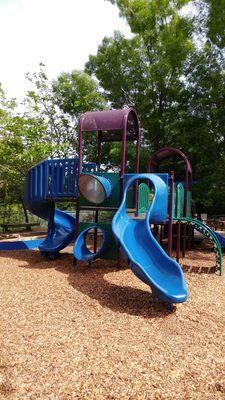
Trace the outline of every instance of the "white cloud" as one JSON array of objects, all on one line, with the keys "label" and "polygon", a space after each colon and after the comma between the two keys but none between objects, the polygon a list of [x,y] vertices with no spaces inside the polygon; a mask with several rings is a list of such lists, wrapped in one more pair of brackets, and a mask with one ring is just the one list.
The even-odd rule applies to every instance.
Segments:
[{"label": "white cloud", "polygon": [[120,30],[130,37],[130,31],[124,20],[119,17],[118,10],[109,3],[103,0],[0,0],[0,31],[1,43],[0,52],[1,56],[0,69],[0,79],[7,96],[22,98],[27,88],[24,73],[38,70],[38,63],[43,62],[46,66],[48,75],[51,79],[57,76],[60,72],[83,68],[89,54],[95,54],[104,36],[111,36],[114,30]]}]

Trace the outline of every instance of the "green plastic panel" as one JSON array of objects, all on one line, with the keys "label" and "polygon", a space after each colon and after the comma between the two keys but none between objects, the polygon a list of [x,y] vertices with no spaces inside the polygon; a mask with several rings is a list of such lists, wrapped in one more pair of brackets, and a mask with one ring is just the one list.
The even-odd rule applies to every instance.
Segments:
[{"label": "green plastic panel", "polygon": [[174,182],[173,193],[173,205],[172,216],[174,219],[177,215],[177,194],[176,185]]},{"label": "green plastic panel", "polygon": [[176,210],[176,217],[179,218],[183,216],[184,210],[184,187],[182,183],[178,183],[177,185],[176,192],[177,193],[176,200],[177,205]]},{"label": "green plastic panel", "polygon": [[192,216],[191,213],[192,196],[192,195],[191,191],[187,191],[186,207],[186,215],[187,217],[191,217]]},{"label": "green plastic panel", "polygon": [[150,190],[147,184],[143,183],[142,182],[139,186],[138,191],[138,215],[139,215],[146,212],[148,208],[150,200]]}]

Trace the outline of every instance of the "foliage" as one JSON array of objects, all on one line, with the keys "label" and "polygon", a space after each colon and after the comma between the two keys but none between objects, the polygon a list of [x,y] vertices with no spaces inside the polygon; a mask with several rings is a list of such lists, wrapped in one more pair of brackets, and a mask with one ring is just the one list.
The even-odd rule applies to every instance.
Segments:
[{"label": "foliage", "polygon": [[147,160],[152,152],[162,146],[172,145],[182,149],[190,158],[194,168],[195,176],[199,183],[195,189],[196,198],[201,199],[205,206],[212,209],[216,198],[221,197],[219,193],[221,187],[225,198],[225,190],[220,186],[223,179],[224,153],[224,107],[225,103],[224,82],[223,24],[218,24],[220,18],[219,11],[224,12],[216,1],[208,1],[163,0],[116,0],[111,2],[117,5],[121,14],[127,21],[134,35],[131,39],[127,39],[117,31],[112,38],[105,38],[98,49],[97,55],[89,57],[89,61],[86,65],[86,71],[96,77],[105,91],[105,96],[115,108],[127,105],[132,105],[138,110],[143,128],[143,135],[141,159],[142,163],[142,171],[146,170]]},{"label": "foliage", "polygon": [[0,121],[1,142],[0,151],[0,196],[1,202],[9,203],[16,202],[21,202],[23,198],[24,188],[24,179],[28,170],[30,169],[33,164],[39,162],[43,157],[45,158],[51,151],[51,145],[45,136],[45,126],[37,123],[38,121],[31,117],[20,116],[15,111],[16,104],[6,100],[3,90],[1,93],[2,94],[0,107],[1,112]]},{"label": "foliage", "polygon": [[52,149],[48,155],[53,158],[56,157],[65,157],[70,151],[73,139],[73,124],[69,115],[65,114],[60,108],[58,104],[57,99],[54,93],[52,84],[49,80],[44,70],[44,65],[40,63],[40,70],[32,75],[27,74],[27,78],[33,86],[35,88],[28,92],[24,102],[26,109],[25,116],[34,118],[39,123],[45,127],[45,136],[49,143],[51,143]]},{"label": "foliage", "polygon": [[[73,71],[70,73],[61,73],[58,77],[52,84],[53,95],[58,107],[63,114],[69,116],[72,128],[71,133],[70,148],[77,150],[76,147],[77,139],[76,134],[78,130],[79,119],[84,112],[91,111],[102,110],[106,108],[106,101],[99,89],[97,82],[86,73],[79,71]],[[92,154],[92,162],[97,161],[96,156],[97,158],[97,140],[93,140],[93,136],[89,134],[86,138],[84,145],[84,159],[90,160],[90,154]]]},{"label": "foliage", "polygon": [[6,204],[22,201],[24,193],[24,180],[29,169],[34,165],[44,159],[49,158],[74,156],[76,153],[76,131],[78,122],[81,114],[88,110],[94,110],[104,107],[104,99],[98,89],[97,83],[89,76],[85,73],[74,71],[70,74],[62,73],[54,82],[50,82],[44,70],[44,65],[40,64],[40,70],[32,75],[27,74],[27,78],[33,86],[33,89],[28,92],[23,104],[25,111],[18,114],[16,100],[8,100],[0,85],[0,139],[1,143],[0,152],[0,200]]},{"label": "foliage", "polygon": [[205,0],[205,2],[208,6],[208,16],[207,25],[208,33],[207,31],[208,36],[214,44],[221,48],[221,49],[225,47],[225,31],[224,27],[225,15],[225,0]]},{"label": "foliage", "polygon": [[[76,133],[80,116],[87,111],[134,106],[139,113],[142,129],[141,169],[145,172],[150,153],[162,146],[176,146],[184,151],[191,159],[198,184],[194,189],[196,199],[208,210],[225,212],[225,203],[220,200],[225,197],[224,177],[225,163],[225,59],[224,55],[225,39],[224,23],[225,17],[225,0],[108,0],[119,8],[121,16],[127,20],[133,35],[129,40],[117,31],[112,38],[104,38],[96,55],[91,55],[85,67],[85,72],[75,71],[60,74],[53,82],[49,81],[42,63],[38,72],[27,76],[33,87],[28,93],[24,102],[25,112],[18,114],[15,100],[8,100],[0,86],[0,193],[2,201],[8,202],[22,198],[24,177],[31,166],[47,157],[63,157],[76,154]],[[119,166],[121,148],[119,143],[113,144],[106,143],[103,147],[103,161],[106,169],[115,169]],[[86,134],[84,154],[87,160],[96,161],[96,142],[91,135]],[[127,149],[127,157],[131,169],[135,157],[134,146],[129,145]]]},{"label": "foliage", "polygon": [[105,108],[105,100],[99,90],[97,82],[93,79],[86,73],[79,71],[74,70],[70,73],[61,73],[55,81],[53,81],[53,93],[55,97],[57,104],[62,111],[66,113],[75,118],[77,124],[80,117],[84,112],[88,111],[100,110]]}]

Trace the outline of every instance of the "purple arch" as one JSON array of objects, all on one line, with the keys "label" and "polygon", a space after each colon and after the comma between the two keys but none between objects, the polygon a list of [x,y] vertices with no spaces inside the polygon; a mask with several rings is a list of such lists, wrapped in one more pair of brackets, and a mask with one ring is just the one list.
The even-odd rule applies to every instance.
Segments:
[{"label": "purple arch", "polygon": [[178,155],[183,161],[185,169],[185,189],[190,192],[192,185],[193,173],[191,164],[186,156],[181,150],[171,147],[165,147],[156,151],[151,157],[149,161],[148,168],[148,172],[154,173],[159,171],[159,167],[161,163],[172,155]]},{"label": "purple arch", "polygon": [[122,180],[124,176],[126,168],[126,141],[136,141],[136,161],[135,172],[139,172],[140,144],[140,127],[138,117],[135,109],[131,107],[125,109],[105,111],[87,112],[83,114],[80,120],[78,143],[78,152],[79,166],[78,173],[82,172],[82,149],[83,141],[82,134],[83,132],[96,133],[98,134],[98,158],[99,160],[98,165],[101,161],[101,144],[104,142],[117,141],[122,142],[121,151],[121,168],[120,172]]}]

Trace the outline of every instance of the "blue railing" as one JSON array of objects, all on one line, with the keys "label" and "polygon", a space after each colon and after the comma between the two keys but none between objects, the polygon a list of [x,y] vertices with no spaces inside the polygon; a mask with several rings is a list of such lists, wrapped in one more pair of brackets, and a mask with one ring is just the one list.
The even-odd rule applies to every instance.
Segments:
[{"label": "blue railing", "polygon": [[[31,199],[48,199],[52,198],[57,199],[71,198],[76,196],[77,192],[77,178],[78,158],[67,158],[65,159],[56,159],[46,160],[34,166],[28,173],[27,180],[26,195]],[[92,172],[96,171],[96,163],[83,163],[82,172]]]}]

